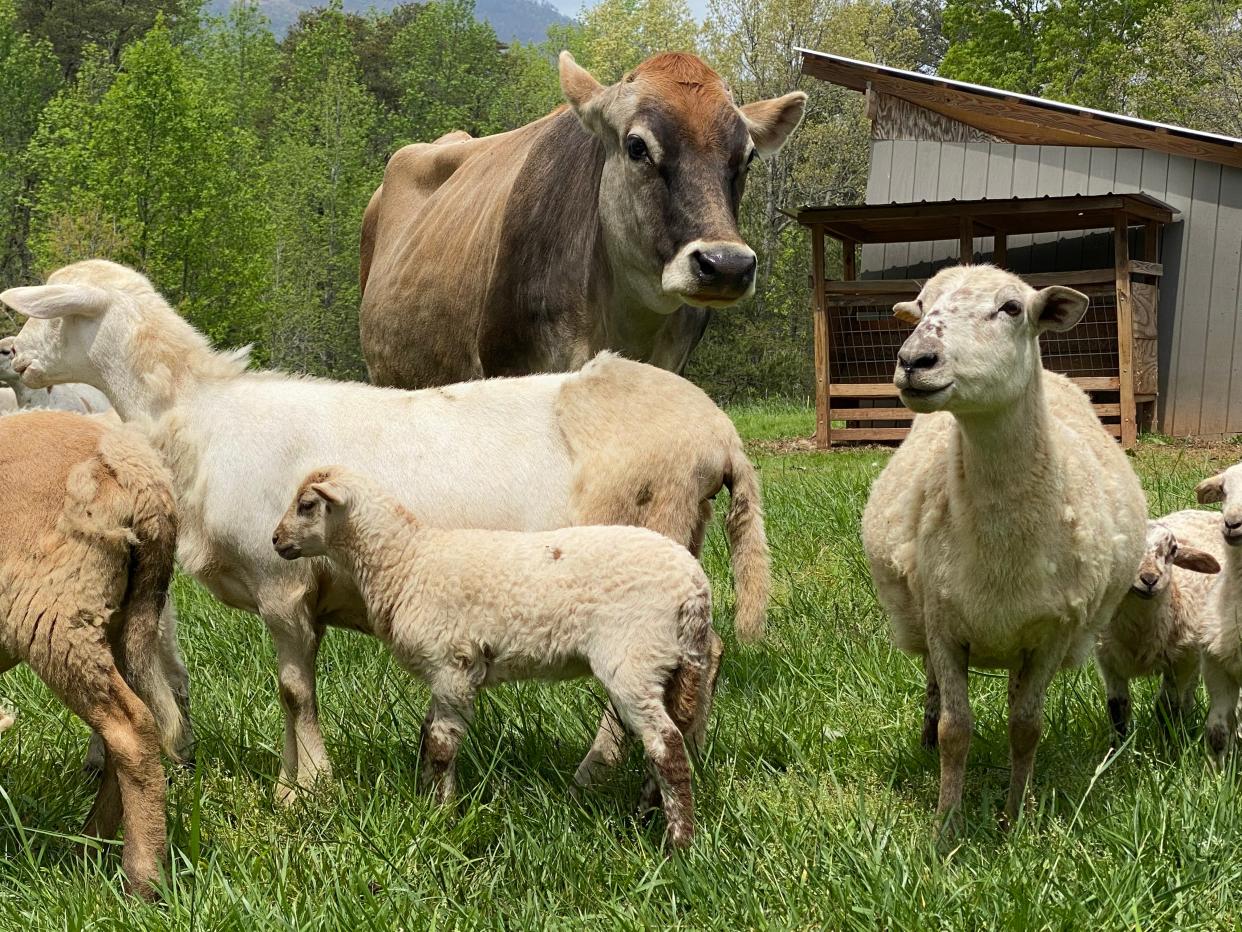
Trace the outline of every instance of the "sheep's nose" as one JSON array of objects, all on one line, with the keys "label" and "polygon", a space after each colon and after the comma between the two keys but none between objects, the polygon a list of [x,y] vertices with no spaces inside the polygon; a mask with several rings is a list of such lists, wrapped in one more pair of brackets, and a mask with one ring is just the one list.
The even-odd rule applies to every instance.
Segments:
[{"label": "sheep's nose", "polygon": [[273,534],[272,539],[272,543],[274,546],[278,546],[279,540],[278,535]]},{"label": "sheep's nose", "polygon": [[1237,519],[1225,518],[1224,523],[1226,530],[1230,532],[1237,532],[1242,529],[1242,518]]},{"label": "sheep's nose", "polygon": [[1148,572],[1140,573],[1140,580],[1149,588],[1154,587],[1159,578],[1157,574]]},{"label": "sheep's nose", "polygon": [[922,351],[916,350],[908,352],[903,348],[898,355],[898,363],[907,373],[919,370],[925,370],[933,368],[939,363],[939,352],[926,350]]}]

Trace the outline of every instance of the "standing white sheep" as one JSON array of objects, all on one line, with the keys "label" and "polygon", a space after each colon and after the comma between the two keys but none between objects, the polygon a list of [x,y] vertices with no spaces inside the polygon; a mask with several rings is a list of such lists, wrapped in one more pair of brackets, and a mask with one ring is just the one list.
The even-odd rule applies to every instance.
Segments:
[{"label": "standing white sheep", "polygon": [[425,526],[377,484],[337,466],[314,470],[302,483],[271,538],[275,550],[286,559],[323,556],[356,583],[367,606],[370,630],[391,647],[398,661],[428,683],[432,700],[421,738],[422,774],[443,804],[453,797],[455,761],[480,689],[502,682],[535,678],[563,679],[592,674],[601,682],[623,723],[641,739],[666,814],[670,844],[685,848],[695,831],[688,756],[703,738],[712,685],[708,672],[711,627],[710,586],[703,570],[685,548],[650,530],[632,527],[578,527],[540,532],[439,529]]},{"label": "standing white sheep", "polygon": [[32,389],[23,384],[19,375],[13,367],[15,337],[0,338],[0,381],[12,391],[18,409],[42,408],[93,414],[111,414],[112,408],[103,393],[89,385],[79,384],[54,385],[48,388]]},{"label": "standing white sheep", "polygon": [[1233,743],[1237,727],[1237,709],[1242,673],[1242,464],[1237,464],[1200,483],[1195,490],[1200,504],[1222,504],[1222,514],[1211,516],[1224,547],[1222,569],[1208,596],[1203,626],[1202,645],[1203,674],[1210,702],[1206,728],[1206,741],[1217,763],[1223,763],[1226,752]]},{"label": "standing white sheep", "polygon": [[1143,552],[1146,509],[1142,489],[1124,453],[1103,429],[1086,396],[1067,379],[1042,369],[1038,338],[1043,331],[1071,329],[1087,310],[1087,297],[1066,287],[1032,288],[1016,276],[988,265],[946,268],[925,284],[916,300],[896,305],[896,316],[918,325],[900,349],[895,377],[903,402],[917,413],[911,432],[873,485],[863,518],[863,541],[881,603],[891,617],[896,645],[925,659],[928,677],[924,740],[939,745],[941,778],[937,815],[943,827],[957,821],[972,730],[967,684],[969,666],[1009,670],[1009,735],[1012,772],[1005,813],[1013,820],[1022,807],[1041,731],[1046,690],[1057,669],[1083,662],[1130,584]]},{"label": "standing white sheep", "polygon": [[0,673],[24,661],[60,700],[101,736],[107,753],[102,784],[83,833],[110,839],[124,823],[123,863],[129,888],[140,895],[152,896],[165,849],[164,773],[160,760],[160,746],[174,755],[184,723],[163,658],[159,623],[173,569],[176,529],[171,477],[157,455],[135,430],[68,413],[41,411],[0,417],[0,578]]},{"label": "standing white sheep", "polygon": [[1214,575],[1221,571],[1216,552],[1224,549],[1219,542],[1219,516],[1201,510],[1185,510],[1148,522],[1145,553],[1130,587],[1101,636],[1095,653],[1106,689],[1109,716],[1116,733],[1123,738],[1127,735],[1131,714],[1129,683],[1132,678],[1161,674],[1163,679],[1159,705],[1169,716],[1180,716],[1193,707],[1200,666],[1199,648],[1206,600]]},{"label": "standing white sheep", "polygon": [[[647,526],[698,552],[711,512],[711,500],[723,486],[732,492],[725,528],[734,567],[737,633],[744,641],[761,635],[770,583],[758,477],[730,420],[701,390],[672,373],[602,353],[578,372],[481,381],[412,392],[245,370],[246,353],[215,353],[204,337],[174,312],[139,272],[95,259],[57,270],[46,285],[9,289],[0,300],[31,318],[18,336],[15,366],[29,387],[79,380],[102,389],[124,420],[141,422],[173,471],[181,515],[179,554],[183,567],[227,605],[262,615],[275,644],[286,724],[278,798],[287,801],[330,769],[318,721],[314,664],[326,625],[366,629],[365,611],[355,585],[314,560],[291,565],[273,554],[269,535],[302,477],[316,464],[333,461],[367,473],[431,525],[537,531],[578,524]],[[607,715],[575,778],[586,786],[620,758],[624,732],[614,715]],[[719,662],[720,643],[713,633],[712,676]]]}]

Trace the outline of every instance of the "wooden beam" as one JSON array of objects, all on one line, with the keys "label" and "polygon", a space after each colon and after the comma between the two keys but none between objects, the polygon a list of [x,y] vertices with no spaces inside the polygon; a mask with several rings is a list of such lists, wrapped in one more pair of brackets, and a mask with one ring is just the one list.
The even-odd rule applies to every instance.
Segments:
[{"label": "wooden beam", "polygon": [[1118,333],[1118,366],[1121,415],[1121,444],[1128,449],[1133,447],[1137,439],[1137,426],[1133,363],[1134,336],[1133,325],[1133,308],[1130,284],[1130,270],[1128,224],[1124,213],[1119,211],[1115,219],[1114,230],[1114,255],[1116,279],[1116,306]]},{"label": "wooden beam", "polygon": [[1161,263],[1149,261],[1130,260],[1129,265],[1129,270],[1131,275],[1138,274],[1154,276],[1162,276],[1163,272],[1163,267]]},{"label": "wooden beam", "polygon": [[904,407],[862,407],[858,408],[831,408],[831,419],[837,421],[908,420],[913,417],[913,412]]},{"label": "wooden beam", "polygon": [[966,215],[961,218],[959,229],[959,253],[960,263],[969,264],[973,261],[974,251],[974,223],[972,217]]},{"label": "wooden beam", "polygon": [[821,449],[829,449],[831,441],[829,417],[829,344],[830,334],[824,288],[825,270],[824,230],[821,224],[811,227],[812,249],[812,273],[813,279],[812,296],[816,413],[816,446]]},{"label": "wooden beam", "polygon": [[860,398],[876,398],[899,397],[899,390],[890,382],[885,383],[858,383],[829,385],[829,397]]},{"label": "wooden beam", "polygon": [[868,441],[879,442],[904,440],[911,428],[905,427],[898,428],[837,428],[833,433],[838,440],[847,441]]}]

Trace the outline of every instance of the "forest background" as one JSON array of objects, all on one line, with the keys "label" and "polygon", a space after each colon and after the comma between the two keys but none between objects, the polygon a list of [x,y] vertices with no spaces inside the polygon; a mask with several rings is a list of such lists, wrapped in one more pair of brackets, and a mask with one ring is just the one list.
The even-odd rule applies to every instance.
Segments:
[{"label": "forest background", "polygon": [[[542,116],[561,102],[554,59],[565,48],[606,83],[658,50],[694,50],[722,74],[740,103],[803,88],[811,96],[804,125],[780,154],[752,171],[740,218],[744,235],[760,256],[759,288],[752,301],[717,314],[687,373],[724,404],[762,397],[806,398],[811,387],[808,238],[780,209],[862,201],[870,142],[861,96],[801,76],[796,47],[801,46],[1236,136],[1242,134],[1242,0],[709,0],[700,19],[683,0],[601,0],[571,19],[533,0],[439,0],[362,8],[359,0],[246,2],[168,0],[0,0],[0,288],[33,282],[66,262],[102,255],[144,270],[175,306],[220,345],[253,344],[260,364],[342,378],[366,378],[357,338],[357,252],[361,215],[390,155],[400,146],[460,128],[479,136],[510,129]],[[12,332],[18,321],[0,319],[0,332]]]}]

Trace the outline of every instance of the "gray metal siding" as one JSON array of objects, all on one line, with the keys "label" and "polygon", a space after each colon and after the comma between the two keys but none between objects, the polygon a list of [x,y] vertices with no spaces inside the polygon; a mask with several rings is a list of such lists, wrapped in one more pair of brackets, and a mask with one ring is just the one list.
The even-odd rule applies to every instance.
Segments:
[{"label": "gray metal siding", "polygon": [[[898,140],[874,140],[866,203],[875,204],[910,201],[1144,192],[1168,202],[1181,216],[1165,229],[1162,258],[1165,269],[1160,305],[1160,397],[1158,413],[1160,429],[1175,435],[1219,436],[1242,433],[1242,327],[1238,322],[1242,285],[1242,170],[1146,150]],[[1009,262],[1017,272],[1088,269],[1112,266],[1111,233],[1102,231],[1081,235],[1044,234],[1010,238]],[[929,243],[863,247],[862,271],[871,277],[922,278],[957,259],[957,241]],[[993,247],[989,237],[976,240],[977,255],[987,257]]]}]

